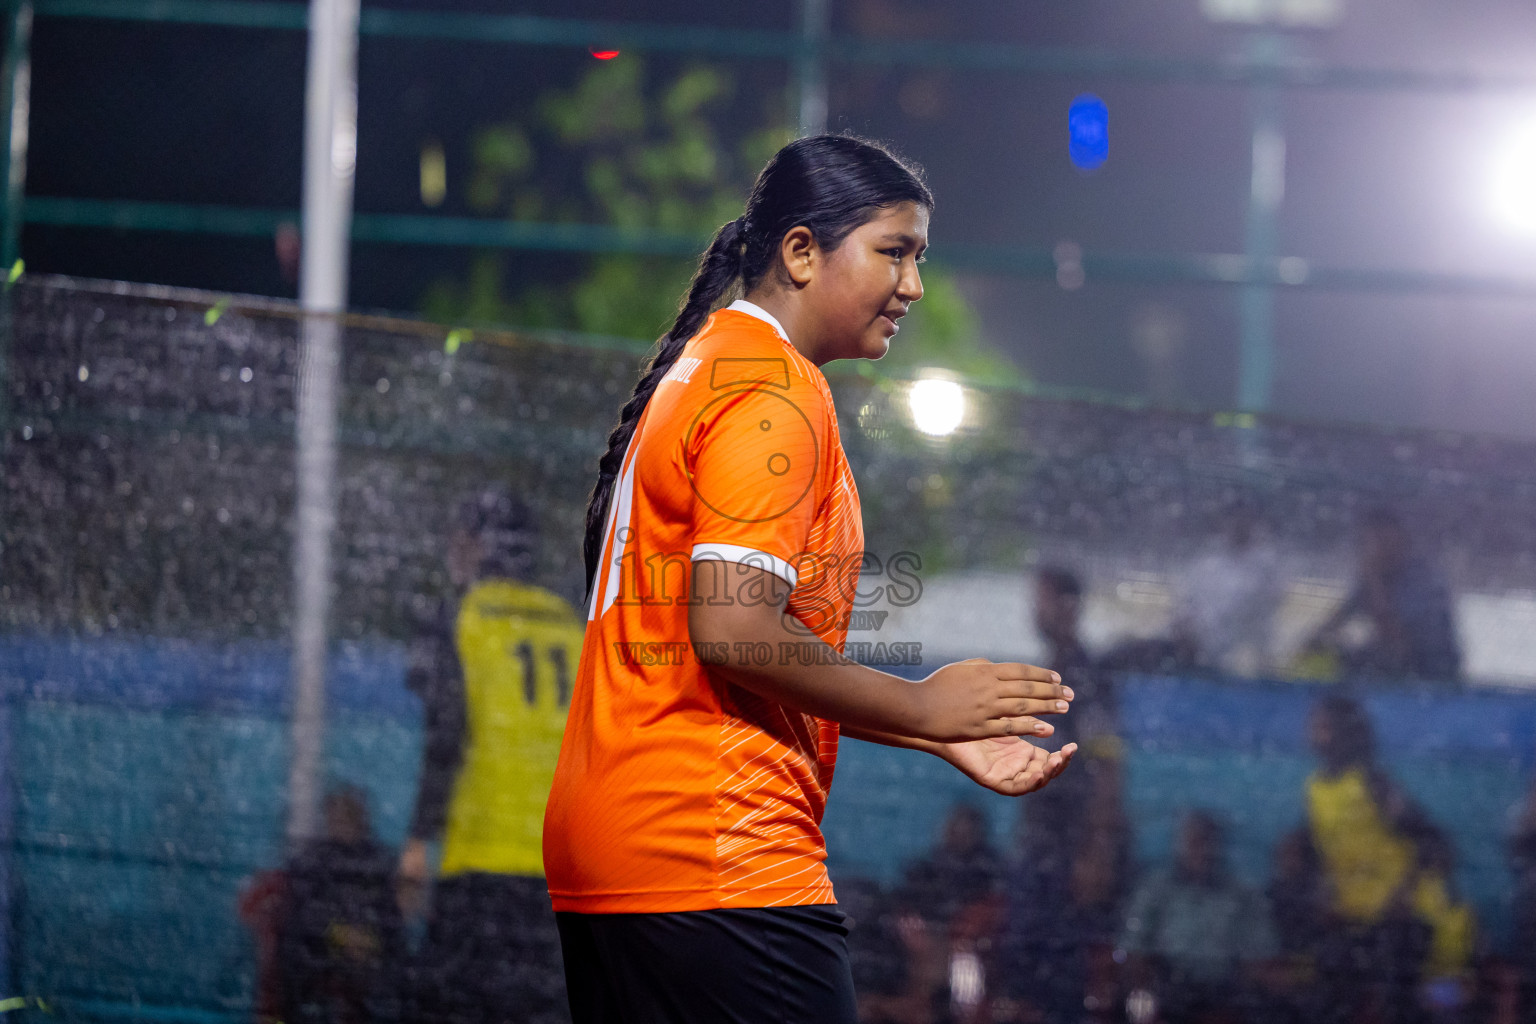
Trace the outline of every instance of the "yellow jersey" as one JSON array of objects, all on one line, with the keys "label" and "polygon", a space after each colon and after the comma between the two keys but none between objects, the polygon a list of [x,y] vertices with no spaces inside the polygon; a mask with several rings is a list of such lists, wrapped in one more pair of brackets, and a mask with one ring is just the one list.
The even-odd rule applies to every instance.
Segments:
[{"label": "yellow jersey", "polygon": [[1415,915],[1432,927],[1431,947],[1424,967],[1428,977],[1441,977],[1464,971],[1471,958],[1475,936],[1475,918],[1469,906],[1453,901],[1447,879],[1436,871],[1420,870],[1414,875],[1418,858],[1413,842],[1395,830],[1372,795],[1366,770],[1355,767],[1332,778],[1316,773],[1307,782],[1308,814],[1313,840],[1333,889],[1333,909],[1342,919],[1357,924],[1374,924],[1383,917],[1395,895],[1406,886],[1406,902]]},{"label": "yellow jersey", "polygon": [[475,584],[461,602],[454,625],[454,639],[463,674],[466,721],[464,753],[448,808],[441,869],[443,876],[472,872],[543,876],[542,820],[558,757],[575,669],[580,656],[584,629],[576,613],[564,600],[544,589],[504,579],[490,579]]}]

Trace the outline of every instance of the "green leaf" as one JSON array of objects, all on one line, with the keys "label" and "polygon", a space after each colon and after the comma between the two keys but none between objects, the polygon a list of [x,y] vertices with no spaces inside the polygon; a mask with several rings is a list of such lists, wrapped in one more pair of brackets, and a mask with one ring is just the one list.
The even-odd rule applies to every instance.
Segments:
[{"label": "green leaf", "polygon": [[542,118],[565,143],[585,143],[601,140],[614,141],[641,136],[646,123],[645,106],[641,89],[642,62],[638,60],[604,62],[587,74],[570,93],[555,92],[543,96],[537,105]]},{"label": "green leaf", "polygon": [[733,81],[712,67],[696,67],[685,73],[664,91],[660,104],[663,115],[669,122],[676,123],[696,116],[702,108],[732,92]]},{"label": "green leaf", "polygon": [[477,168],[506,175],[522,174],[532,165],[534,157],[532,146],[525,133],[516,125],[496,125],[481,131],[475,136],[473,157]]}]

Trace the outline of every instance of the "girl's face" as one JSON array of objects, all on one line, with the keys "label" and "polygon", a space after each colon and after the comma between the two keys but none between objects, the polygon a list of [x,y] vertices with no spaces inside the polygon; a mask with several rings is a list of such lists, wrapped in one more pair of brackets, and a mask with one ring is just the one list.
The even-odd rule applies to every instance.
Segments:
[{"label": "girl's face", "polygon": [[923,293],[918,264],[928,243],[929,210],[914,203],[906,202],[877,211],[875,217],[852,231],[837,249],[827,254],[807,293],[821,340],[818,362],[847,358],[881,359],[899,328],[897,321]]}]

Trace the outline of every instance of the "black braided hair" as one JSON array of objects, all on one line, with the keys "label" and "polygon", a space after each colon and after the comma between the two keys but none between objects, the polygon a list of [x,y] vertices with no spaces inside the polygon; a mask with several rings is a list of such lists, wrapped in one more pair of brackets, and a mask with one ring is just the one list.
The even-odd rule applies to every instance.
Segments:
[{"label": "black braided hair", "polygon": [[877,144],[849,136],[819,135],[799,139],[780,149],[759,174],[748,198],[744,216],[721,227],[702,257],[677,318],[642,373],[609,438],[587,509],[583,550],[590,598],[614,486],[640,417],[657,385],[713,310],[739,281],[743,293],[750,292],[768,272],[779,269],[778,250],[785,233],[796,226],[808,227],[820,249],[831,253],[856,228],[874,218],[879,211],[909,201],[931,210],[934,200],[917,170]]}]

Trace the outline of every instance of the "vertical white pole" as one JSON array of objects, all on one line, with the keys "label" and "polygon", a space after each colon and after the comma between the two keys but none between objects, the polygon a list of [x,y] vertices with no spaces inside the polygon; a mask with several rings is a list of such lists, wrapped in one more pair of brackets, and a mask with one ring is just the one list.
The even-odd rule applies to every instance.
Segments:
[{"label": "vertical white pole", "polygon": [[29,125],[30,87],[30,40],[32,31],[33,9],[30,0],[21,0],[9,6],[9,36],[5,56],[2,88],[5,101],[5,144],[0,156],[4,166],[3,185],[5,190],[3,216],[3,236],[0,240],[0,270],[8,275],[19,254],[19,243],[22,221]]},{"label": "vertical white pole", "polygon": [[797,101],[796,117],[798,133],[801,137],[823,133],[827,129],[828,105],[825,64],[825,47],[829,24],[828,0],[801,0],[801,40],[794,64]]},{"label": "vertical white pole", "polygon": [[1275,287],[1271,280],[1277,258],[1279,219],[1285,188],[1285,140],[1281,117],[1280,89],[1274,83],[1259,83],[1253,88],[1252,168],[1247,216],[1245,248],[1250,273],[1256,276],[1241,288],[1240,313],[1241,335],[1237,408],[1249,412],[1267,412],[1272,396],[1275,361],[1274,313]]},{"label": "vertical white pole", "polygon": [[311,0],[307,76],[300,301],[303,313],[296,423],[296,498],[294,540],[293,698],[291,728],[288,837],[295,845],[318,834],[324,771],[325,676],[332,588],[332,541],[337,515],[336,466],[341,314],[346,308],[349,246],[356,153],[356,67],[358,0]]},{"label": "vertical white pole", "polygon": [[[12,270],[18,260],[24,208],[24,192],[30,116],[30,42],[34,9],[30,0],[9,0],[5,7],[9,30],[3,66],[0,71],[0,113],[5,119],[0,125],[0,182],[4,188],[3,204],[0,208],[0,289],[7,288]],[[11,307],[9,295],[0,298],[0,449],[8,441],[11,419]]]},{"label": "vertical white pole", "polygon": [[[19,256],[29,123],[30,69],[30,43],[33,13],[31,0],[11,0],[3,7],[8,17],[9,36],[0,75],[0,116],[5,117],[0,147],[0,178],[5,190],[0,217],[0,281],[8,282],[11,269]],[[15,981],[16,921],[12,899],[15,874],[17,763],[12,725],[15,706],[8,699],[0,703],[0,778],[4,785],[0,795],[0,984],[10,991]],[[11,381],[10,368],[12,322],[10,295],[0,295],[0,453],[9,442]]]}]

